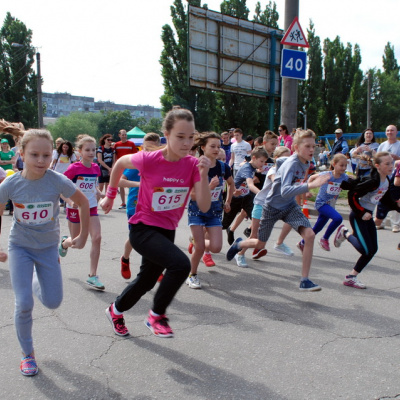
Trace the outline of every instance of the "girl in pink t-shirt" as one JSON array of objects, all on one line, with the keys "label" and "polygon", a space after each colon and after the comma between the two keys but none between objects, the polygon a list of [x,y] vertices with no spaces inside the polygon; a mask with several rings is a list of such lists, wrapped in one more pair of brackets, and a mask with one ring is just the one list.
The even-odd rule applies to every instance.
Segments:
[{"label": "girl in pink t-shirt", "polygon": [[143,257],[139,274],[105,311],[116,335],[124,336],[129,334],[124,322],[123,313],[135,305],[143,295],[154,287],[160,274],[167,270],[154,297],[153,306],[144,324],[158,337],[174,337],[164,312],[190,273],[190,262],[187,256],[174,244],[175,230],[182,215],[189,196],[190,191],[194,188],[197,203],[201,211],[207,212],[211,204],[211,195],[208,183],[208,172],[211,160],[203,156],[197,159],[188,154],[193,145],[195,132],[194,118],[190,111],[175,107],[166,116],[163,123],[164,136],[168,139],[166,147],[155,152],[142,152],[121,157],[116,163],[112,171],[106,196],[101,205],[106,214],[111,210],[116,196],[119,179],[126,168],[139,170],[141,178],[136,214],[130,220],[130,244]]},{"label": "girl in pink t-shirt", "polygon": [[[98,189],[98,178],[101,173],[98,164],[93,162],[96,152],[96,140],[92,137],[88,135],[79,135],[76,147],[81,157],[80,161],[70,165],[64,174],[68,177],[87,198],[89,202],[90,212],[89,232],[91,239],[90,262],[90,271],[86,283],[93,288],[99,290],[104,290],[105,286],[99,279],[97,273],[98,263],[100,255],[101,237],[101,227],[97,209],[97,202],[98,198],[101,194]],[[76,237],[80,230],[80,216],[75,204],[69,199],[67,199],[67,216],[70,233],[72,238]],[[66,252],[61,241],[59,254],[65,257]]]}]

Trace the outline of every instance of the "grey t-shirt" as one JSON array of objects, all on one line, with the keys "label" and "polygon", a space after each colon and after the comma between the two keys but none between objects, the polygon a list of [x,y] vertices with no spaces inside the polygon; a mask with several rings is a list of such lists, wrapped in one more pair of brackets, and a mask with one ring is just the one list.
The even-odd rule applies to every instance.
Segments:
[{"label": "grey t-shirt", "polygon": [[302,163],[298,157],[299,156],[295,153],[287,159],[277,171],[272,187],[267,196],[265,201],[265,205],[281,210],[288,208],[297,204],[295,201],[295,196],[308,192],[308,186],[306,181],[308,177],[306,175],[309,167],[309,163]]},{"label": "grey t-shirt", "polygon": [[77,189],[71,180],[63,175],[51,170],[47,170],[45,174],[41,179],[35,180],[29,180],[22,177],[22,173],[18,172],[4,180],[0,187],[0,204],[6,204],[9,198],[13,202],[14,208],[14,212],[13,221],[8,241],[23,247],[38,249],[44,248],[55,245],[59,242],[60,237],[59,218],[59,202],[60,194],[68,198],[74,194]]}]

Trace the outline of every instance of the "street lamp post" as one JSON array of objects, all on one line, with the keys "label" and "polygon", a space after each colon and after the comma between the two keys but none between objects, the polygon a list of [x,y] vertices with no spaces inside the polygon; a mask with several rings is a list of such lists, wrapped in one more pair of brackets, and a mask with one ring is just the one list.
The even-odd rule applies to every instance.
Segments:
[{"label": "street lamp post", "polygon": [[302,112],[304,111],[299,111],[300,114],[303,115],[304,119],[304,130],[307,130],[307,113],[306,111]]},{"label": "street lamp post", "polygon": [[[38,110],[38,126],[39,128],[43,128],[44,124],[43,123],[43,116],[42,95],[42,82],[40,66],[40,53],[36,51],[37,78],[37,88]],[[17,43],[11,43],[12,48],[13,47],[25,47],[25,45]]]}]

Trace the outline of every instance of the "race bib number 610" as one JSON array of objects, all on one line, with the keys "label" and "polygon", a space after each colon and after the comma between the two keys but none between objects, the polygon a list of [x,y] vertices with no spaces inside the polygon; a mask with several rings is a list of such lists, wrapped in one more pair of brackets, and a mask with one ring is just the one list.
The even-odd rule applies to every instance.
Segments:
[{"label": "race bib number 610", "polygon": [[154,189],[152,200],[152,211],[166,211],[179,208],[184,206],[186,197],[189,191],[189,187],[158,187]]}]

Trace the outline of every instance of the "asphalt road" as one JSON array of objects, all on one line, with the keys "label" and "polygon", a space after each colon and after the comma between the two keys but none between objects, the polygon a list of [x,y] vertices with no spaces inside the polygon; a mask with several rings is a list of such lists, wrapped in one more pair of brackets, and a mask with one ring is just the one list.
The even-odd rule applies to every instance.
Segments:
[{"label": "asphalt road", "polygon": [[[199,274],[204,289],[196,290],[183,286],[167,313],[176,338],[162,339],[154,337],[143,323],[151,304],[153,292],[146,295],[124,318],[132,336],[124,338],[115,336],[103,311],[127,285],[120,275],[119,260],[127,233],[125,211],[115,210],[109,215],[101,217],[103,235],[99,274],[106,287],[106,292],[97,292],[84,284],[88,271],[90,241],[84,250],[71,250],[62,262],[64,281],[64,302],[58,310],[47,310],[36,300],[34,312],[34,343],[40,372],[36,377],[23,377],[19,371],[20,352],[13,325],[13,297],[7,263],[0,265],[0,298],[2,309],[0,320],[0,377],[1,399],[135,399],[140,400],[163,399],[247,399],[289,400],[334,399],[368,400],[400,398],[400,312],[399,235],[387,230],[379,231],[380,251],[360,277],[369,288],[360,290],[342,286],[344,275],[350,271],[357,257],[356,251],[347,243],[329,253],[315,246],[311,278],[323,287],[322,292],[306,293],[298,291],[301,257],[295,246],[300,237],[292,232],[286,241],[294,250],[296,256],[289,258],[273,251],[273,243],[279,233],[280,223],[274,230],[266,258],[258,261],[249,261],[249,269],[238,268],[234,262],[226,262],[225,255],[228,248],[226,240],[221,254],[215,255],[216,267],[208,268],[201,264]],[[188,243],[189,230],[184,216],[177,232],[177,243],[184,251]],[[6,247],[11,217],[3,216],[1,246]],[[135,252],[131,258],[132,271],[138,271],[139,257]],[[62,234],[67,233],[67,224],[62,219]]]}]

